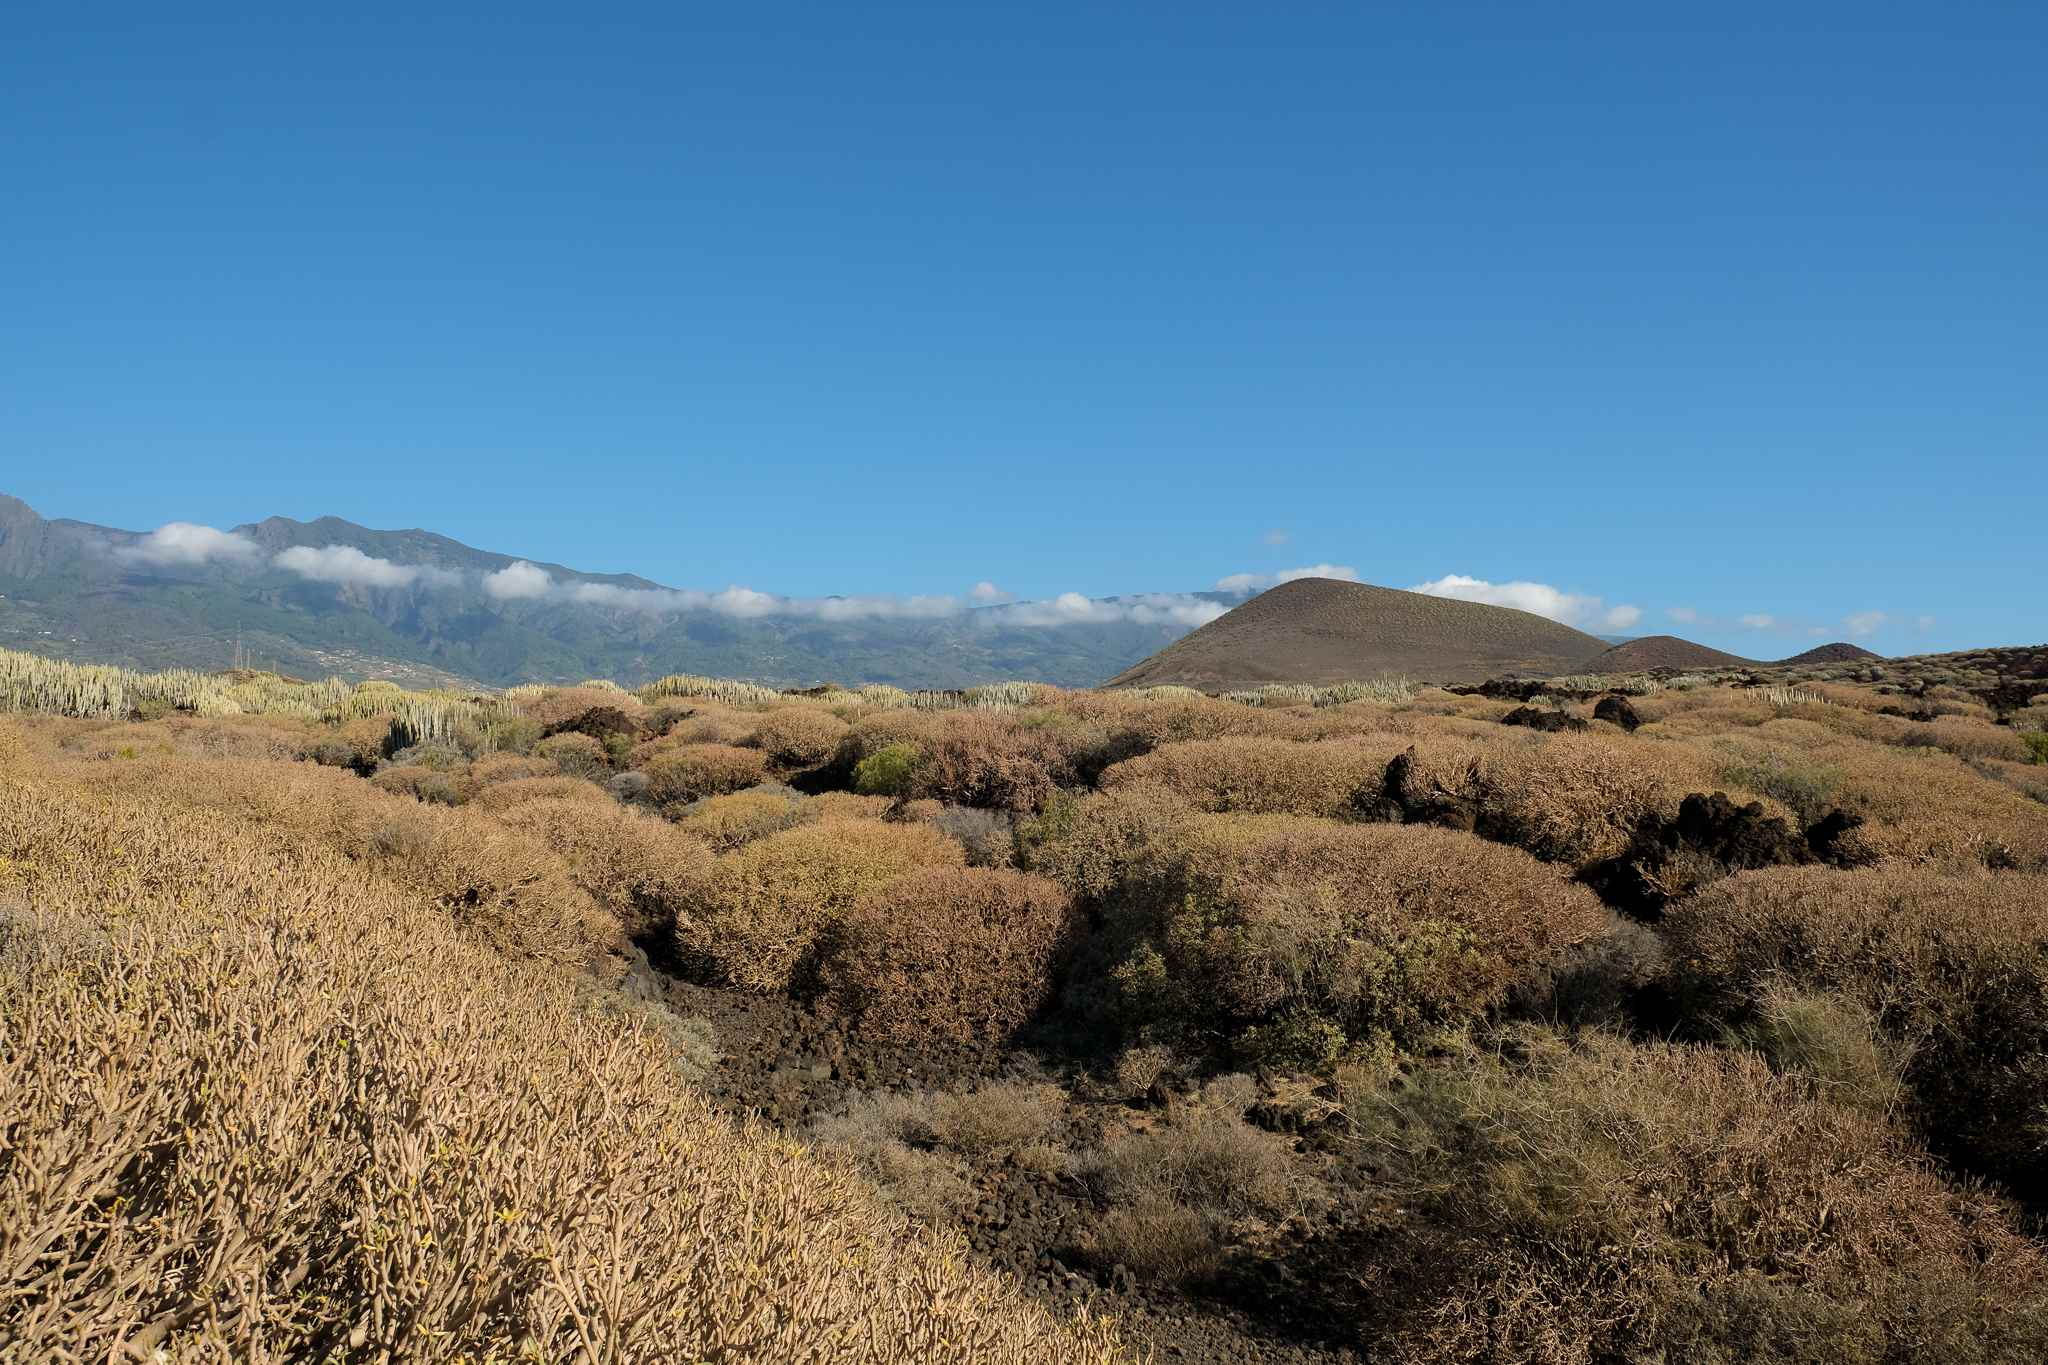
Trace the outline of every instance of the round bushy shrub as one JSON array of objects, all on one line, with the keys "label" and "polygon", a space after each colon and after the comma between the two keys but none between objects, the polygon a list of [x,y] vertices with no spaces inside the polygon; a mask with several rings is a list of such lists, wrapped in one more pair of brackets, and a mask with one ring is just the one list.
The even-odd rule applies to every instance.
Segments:
[{"label": "round bushy shrub", "polygon": [[610,774],[610,759],[604,742],[591,736],[576,732],[564,732],[542,739],[534,748],[535,757],[554,764],[566,776],[588,779],[599,779]]},{"label": "round bushy shrub", "polygon": [[1167,862],[1158,852],[1179,838],[1194,812],[1181,798],[1165,788],[1134,782],[1078,798],[1063,793],[1037,818],[1022,825],[1018,832],[1020,865],[1063,884],[1081,903],[1092,906],[1105,901],[1133,879],[1155,874]]},{"label": "round bushy shrub", "polygon": [[938,735],[925,743],[909,774],[905,794],[962,806],[1028,812],[1040,810],[1071,775],[1071,767],[1059,736],[1043,727],[1022,725],[1006,715],[970,711],[949,714]]},{"label": "round bushy shrub", "polygon": [[836,716],[816,705],[788,705],[767,713],[744,743],[765,753],[776,766],[785,769],[815,768],[831,759],[847,734],[848,726]]},{"label": "round bushy shrub", "polygon": [[1010,871],[973,868],[935,867],[913,872],[868,895],[847,910],[821,946],[820,983],[827,1004],[877,1036],[900,1041],[939,1038],[960,1042],[1006,1042],[1044,1003],[1052,987],[1056,958],[1072,922],[1072,901],[1062,888],[1044,879]]},{"label": "round bushy shrub", "polygon": [[1190,820],[1180,837],[1153,842],[1103,911],[1103,928],[1091,946],[1092,971],[1077,978],[1077,1004],[1153,1034],[1229,1037],[1251,1052],[1302,1052],[1301,1040],[1330,1037],[1328,1024],[1352,1042],[1417,1042],[1432,1029],[1480,1018],[1570,948],[1607,931],[1612,921],[1592,893],[1525,854],[1460,833],[1420,826],[1352,825],[1288,816],[1208,816]]},{"label": "round bushy shrub", "polygon": [[527,800],[502,811],[498,817],[507,826],[537,840],[567,861],[577,882],[614,916],[630,937],[671,931],[679,903],[712,871],[712,856],[703,846],[653,815],[618,805],[601,795],[601,803],[553,798]]},{"label": "round bushy shrub", "polygon": [[781,786],[763,786],[724,795],[708,797],[683,808],[675,817],[679,829],[701,840],[718,852],[728,851],[796,824],[804,801],[798,793]]},{"label": "round bushy shrub", "polygon": [[682,954],[717,978],[751,990],[787,990],[797,967],[821,933],[864,896],[921,867],[964,865],[960,845],[929,827],[857,819],[794,828],[758,840],[720,858],[715,868],[695,889],[677,917],[677,943]]},{"label": "round bushy shrub", "polygon": [[649,780],[644,799],[665,808],[742,790],[760,783],[766,773],[766,756],[759,751],[718,744],[688,744],[659,753],[648,759],[642,769]]},{"label": "round bushy shrub", "polygon": [[892,743],[857,761],[852,778],[855,791],[862,795],[896,797],[906,795],[910,788],[912,774],[920,757],[919,750],[913,745],[906,743]]}]

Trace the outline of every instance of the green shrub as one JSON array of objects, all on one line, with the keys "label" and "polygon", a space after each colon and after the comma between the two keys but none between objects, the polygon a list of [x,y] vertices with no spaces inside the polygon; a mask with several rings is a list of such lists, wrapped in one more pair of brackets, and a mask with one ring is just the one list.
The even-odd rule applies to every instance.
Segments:
[{"label": "green shrub", "polygon": [[890,797],[902,797],[908,794],[912,777],[920,757],[918,747],[907,743],[892,743],[859,761],[854,768],[854,788],[857,793]]},{"label": "green shrub", "polygon": [[2048,732],[2028,732],[2022,734],[2021,738],[2027,747],[2031,762],[2038,764],[2048,764]]}]

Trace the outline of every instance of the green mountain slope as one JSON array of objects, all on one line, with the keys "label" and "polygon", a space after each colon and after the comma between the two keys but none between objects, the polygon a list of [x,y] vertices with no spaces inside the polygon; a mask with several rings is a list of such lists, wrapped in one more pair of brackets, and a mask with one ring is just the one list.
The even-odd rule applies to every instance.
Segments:
[{"label": "green mountain slope", "polygon": [[[1051,625],[1025,623],[1015,609],[979,608],[936,618],[823,619],[817,615],[736,615],[703,607],[655,611],[570,600],[565,590],[585,585],[651,594],[661,585],[630,575],[586,574],[560,565],[538,564],[564,591],[533,600],[499,600],[483,590],[480,579],[520,561],[421,530],[372,530],[330,517],[306,522],[277,517],[233,529],[257,550],[231,562],[157,564],[137,557],[142,534],[42,517],[18,500],[0,495],[0,646],[141,668],[221,668],[240,660],[302,676],[386,677],[414,684],[468,680],[489,685],[610,677],[628,685],[676,671],[751,678],[777,685],[883,682],[907,686],[954,687],[1025,677],[1078,687],[1099,682],[1181,636],[1187,625],[1116,618]],[[415,582],[391,586],[316,581],[275,566],[279,552],[339,547],[426,574]],[[1237,598],[1203,594],[1226,607]]]}]

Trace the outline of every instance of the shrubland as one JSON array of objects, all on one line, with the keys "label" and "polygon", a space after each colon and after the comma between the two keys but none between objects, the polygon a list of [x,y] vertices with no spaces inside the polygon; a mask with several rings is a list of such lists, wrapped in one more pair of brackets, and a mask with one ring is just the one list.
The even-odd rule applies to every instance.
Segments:
[{"label": "shrubland", "polygon": [[[832,688],[801,694],[678,676],[633,693],[594,683],[474,695],[245,676],[135,675],[3,658],[0,698],[28,715],[0,732],[0,1324],[23,1358],[440,1358],[1111,1359],[1114,1331],[1037,1306],[977,1258],[1022,1190],[1033,1263],[1116,1287],[1136,1279],[1385,1361],[2030,1361],[2047,1357],[2048,789],[2032,759],[2042,711],[1922,680],[1911,693],[1846,674],[1746,687],[1744,678],[1584,679],[1545,703],[1590,726],[1553,734],[1502,722],[1520,702],[1431,688],[1067,691],[1018,684],[951,694]],[[718,1038],[684,1000],[720,1019],[784,1019],[773,1077],[824,1098],[785,1110],[744,1087],[760,1038]],[[1628,695],[1639,729],[1590,721],[1595,689]],[[904,1058],[909,1080],[865,1082],[872,1056]]]}]

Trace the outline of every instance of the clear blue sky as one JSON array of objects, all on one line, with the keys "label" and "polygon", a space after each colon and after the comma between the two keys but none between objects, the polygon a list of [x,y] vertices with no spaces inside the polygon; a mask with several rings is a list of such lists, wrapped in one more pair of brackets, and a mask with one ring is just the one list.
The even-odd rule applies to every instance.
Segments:
[{"label": "clear blue sky", "polygon": [[1634,4],[337,6],[323,19],[294,6],[15,4],[0,51],[0,485],[45,512],[137,528],[331,513],[376,526],[426,526],[483,547],[700,588],[736,583],[787,594],[949,592],[987,579],[1023,596],[1203,588],[1225,575],[1331,562],[1395,587],[1453,575],[1536,582],[1642,609],[1640,625],[1768,654],[1745,614],[1843,636],[1851,614],[1884,613],[1862,639],[1887,652],[2048,639],[2048,7],[2035,3]]}]

